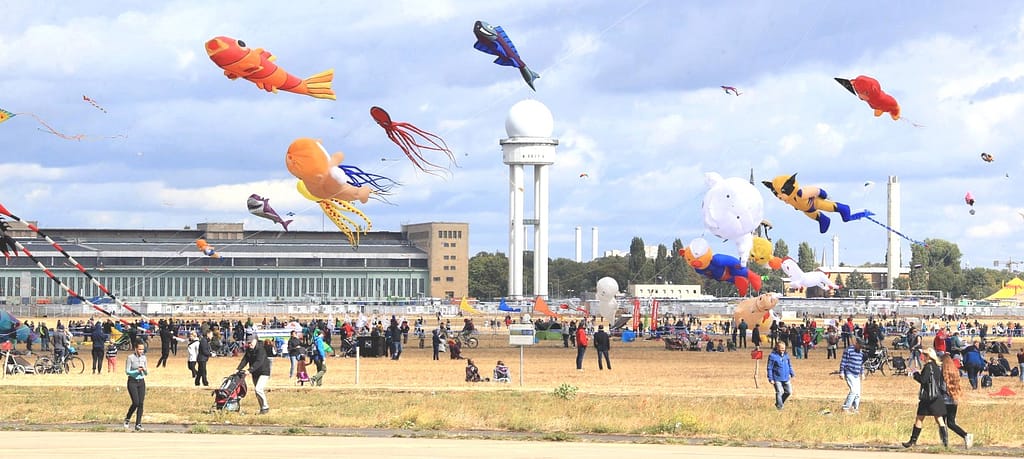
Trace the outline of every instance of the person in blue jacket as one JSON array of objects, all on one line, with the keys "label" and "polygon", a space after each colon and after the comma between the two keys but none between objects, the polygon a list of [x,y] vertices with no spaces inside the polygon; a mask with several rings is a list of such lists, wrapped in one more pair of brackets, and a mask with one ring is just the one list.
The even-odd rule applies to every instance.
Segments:
[{"label": "person in blue jacket", "polygon": [[792,389],[791,380],[795,375],[791,365],[789,356],[786,352],[786,344],[782,339],[776,342],[775,350],[769,356],[767,366],[767,376],[769,383],[774,385],[776,397],[776,409],[782,410],[785,402],[792,395]]},{"label": "person in blue jacket", "polygon": [[963,362],[963,366],[967,373],[972,390],[978,390],[978,375],[985,370],[986,364],[985,358],[981,350],[981,341],[977,338],[973,338],[972,344],[962,350]]}]

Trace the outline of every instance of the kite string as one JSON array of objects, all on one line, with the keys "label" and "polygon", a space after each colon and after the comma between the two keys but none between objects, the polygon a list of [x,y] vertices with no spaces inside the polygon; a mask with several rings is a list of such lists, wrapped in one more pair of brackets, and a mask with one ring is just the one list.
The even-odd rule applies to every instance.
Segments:
[{"label": "kite string", "polygon": [[864,218],[880,226],[912,243],[924,247],[928,245],[923,242],[915,240],[887,225],[880,222],[869,215],[865,215]]}]

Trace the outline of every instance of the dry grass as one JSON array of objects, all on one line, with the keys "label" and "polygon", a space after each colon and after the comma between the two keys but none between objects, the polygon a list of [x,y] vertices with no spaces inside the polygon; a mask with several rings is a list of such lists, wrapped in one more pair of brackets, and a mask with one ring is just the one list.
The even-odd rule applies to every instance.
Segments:
[{"label": "dry grass", "polygon": [[[513,384],[463,383],[465,361],[450,360],[446,354],[437,362],[431,360],[429,347],[420,350],[412,338],[399,362],[377,357],[360,359],[360,385],[355,385],[355,359],[332,358],[323,388],[298,387],[287,376],[288,360],[276,359],[268,394],[273,411],[265,417],[207,413],[212,401],[210,390],[235,369],[238,359],[221,357],[210,361],[211,388],[194,388],[181,351],[166,368],[154,369],[148,380],[145,423],[192,423],[196,432],[209,431],[216,424],[277,425],[319,427],[374,427],[439,430],[483,429],[555,433],[622,433],[707,438],[725,441],[894,444],[908,437],[916,404],[917,384],[911,378],[877,375],[865,379],[861,415],[839,414],[847,389],[840,377],[828,374],[839,366],[836,360],[826,360],[824,349],[812,351],[809,360],[795,361],[794,395],[781,413],[773,409],[774,393],[765,381],[763,361],[759,369],[760,388],[754,388],[753,363],[746,352],[722,353],[667,351],[660,341],[612,344],[613,371],[597,371],[595,351],[588,350],[584,372],[575,371],[575,349],[563,349],[560,342],[545,342],[525,350],[525,385],[519,386],[519,349],[507,346],[507,335],[483,335],[480,349],[466,351],[486,376],[499,358],[512,368]],[[1,402],[8,422],[53,424],[86,422],[119,423],[128,404],[122,373],[94,375],[48,375],[9,377],[2,382]],[[969,394],[959,413],[959,422],[975,435],[977,444],[1022,447],[1024,422],[1018,415],[1024,407],[1024,392],[1016,379],[997,378],[995,389],[1008,384],[1023,395],[1006,398],[989,397],[986,390]],[[576,398],[569,401],[553,394],[562,383],[579,388]],[[935,428],[927,424],[921,443],[939,444]],[[256,403],[251,392],[242,405],[250,413]],[[148,355],[152,366],[159,357],[155,347]],[[119,370],[125,359],[119,355]]]}]

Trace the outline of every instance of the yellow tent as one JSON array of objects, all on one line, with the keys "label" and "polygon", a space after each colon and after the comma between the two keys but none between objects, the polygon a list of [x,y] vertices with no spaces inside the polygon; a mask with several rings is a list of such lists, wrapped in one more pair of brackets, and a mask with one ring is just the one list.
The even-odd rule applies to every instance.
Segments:
[{"label": "yellow tent", "polygon": [[1014,298],[1024,294],[1024,280],[1015,277],[1015,278],[1005,283],[1003,287],[1000,290],[985,298],[985,300],[1001,300]]},{"label": "yellow tent", "polygon": [[473,314],[481,314],[482,312],[470,306],[468,301],[466,297],[462,297],[460,304],[460,310]]}]

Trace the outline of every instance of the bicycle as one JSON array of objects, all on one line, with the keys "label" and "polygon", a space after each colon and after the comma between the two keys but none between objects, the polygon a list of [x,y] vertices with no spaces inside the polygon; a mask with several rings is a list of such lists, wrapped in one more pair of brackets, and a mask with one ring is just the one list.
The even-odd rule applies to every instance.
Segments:
[{"label": "bicycle", "polygon": [[865,351],[865,358],[863,364],[868,373],[872,374],[876,371],[880,371],[884,376],[886,373],[886,368],[892,366],[892,360],[888,352],[888,349],[883,346],[880,346],[869,355]]},{"label": "bicycle", "polygon": [[478,333],[474,330],[470,331],[465,331],[461,332],[454,337],[455,340],[461,344],[465,344],[466,347],[473,349],[477,348],[479,344],[479,340],[471,335]]},{"label": "bicycle", "polygon": [[84,360],[77,355],[77,348],[71,347],[67,356],[51,358],[43,356],[38,357],[33,367],[36,374],[59,374],[63,373],[70,374],[83,374],[85,367]]}]

